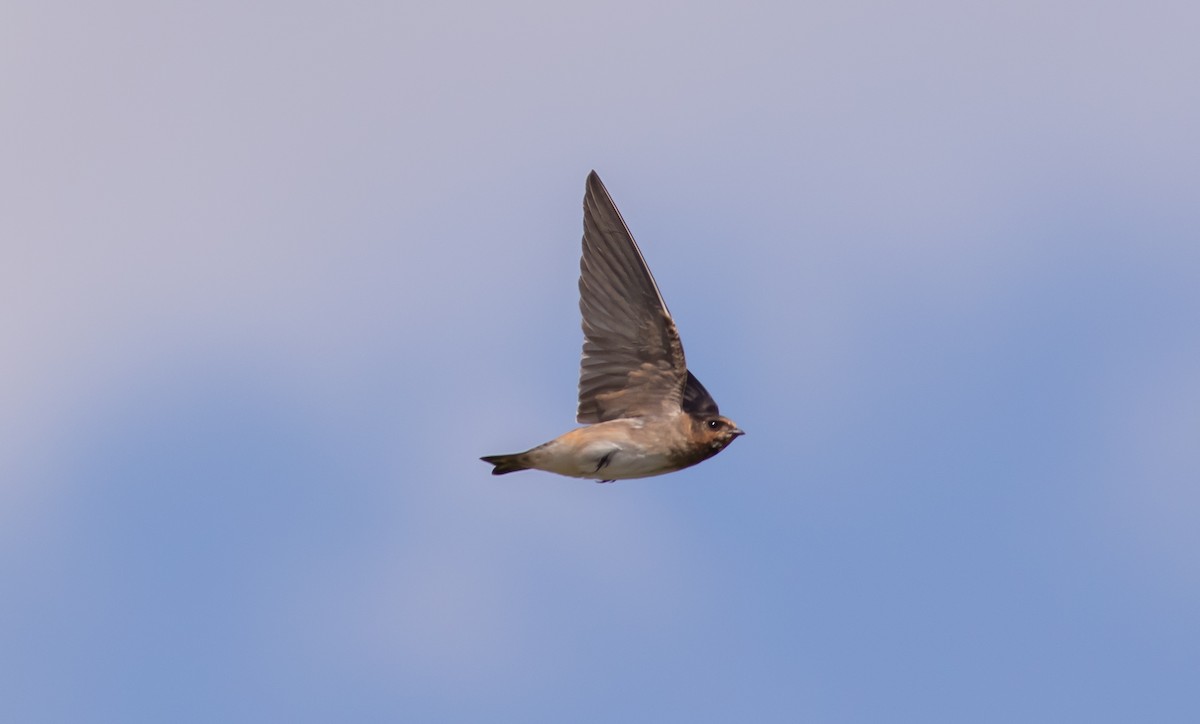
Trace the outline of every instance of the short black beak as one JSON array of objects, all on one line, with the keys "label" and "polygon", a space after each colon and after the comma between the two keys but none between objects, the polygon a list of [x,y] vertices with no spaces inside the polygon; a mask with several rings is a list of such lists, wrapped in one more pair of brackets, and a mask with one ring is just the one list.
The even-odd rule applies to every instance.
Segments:
[{"label": "short black beak", "polygon": [[735,427],[731,431],[731,435],[734,437],[745,435],[746,433],[739,428]]}]

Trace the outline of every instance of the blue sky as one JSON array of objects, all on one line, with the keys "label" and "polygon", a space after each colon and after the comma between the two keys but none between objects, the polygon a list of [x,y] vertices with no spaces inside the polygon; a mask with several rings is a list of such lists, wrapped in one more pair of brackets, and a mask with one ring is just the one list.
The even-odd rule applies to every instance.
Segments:
[{"label": "blue sky", "polygon": [[[285,4],[8,3],[0,23],[0,87],[6,106],[0,169],[0,701],[7,722],[417,721],[1196,722],[1200,658],[1200,210],[1200,54],[1194,36],[1200,13],[1192,3],[935,3]],[[709,463],[668,477],[603,486],[534,472],[494,479],[477,456],[527,448],[572,427],[580,345],[576,283],[584,176],[599,170],[638,239],[680,327],[691,367],[747,436]]]}]

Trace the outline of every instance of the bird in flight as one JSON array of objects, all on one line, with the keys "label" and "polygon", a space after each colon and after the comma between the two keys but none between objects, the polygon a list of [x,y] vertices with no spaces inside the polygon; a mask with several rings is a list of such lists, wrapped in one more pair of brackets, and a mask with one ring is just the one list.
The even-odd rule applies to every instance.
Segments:
[{"label": "bird in flight", "polygon": [[687,367],[677,328],[638,246],[596,171],[587,177],[584,205],[584,228],[579,289],[584,337],[576,421],[584,425],[525,452],[480,458],[494,466],[493,476],[531,468],[601,482],[648,477],[683,469],[715,456],[744,432],[731,420],[720,415],[715,401]]}]

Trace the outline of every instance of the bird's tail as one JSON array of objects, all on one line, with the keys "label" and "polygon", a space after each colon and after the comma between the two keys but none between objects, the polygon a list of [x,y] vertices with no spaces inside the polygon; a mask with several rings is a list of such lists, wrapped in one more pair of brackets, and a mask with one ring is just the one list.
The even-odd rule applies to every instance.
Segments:
[{"label": "bird's tail", "polygon": [[494,465],[492,472],[493,475],[501,475],[526,469],[530,469],[527,458],[526,453],[515,454],[488,456],[481,457],[482,461]]}]

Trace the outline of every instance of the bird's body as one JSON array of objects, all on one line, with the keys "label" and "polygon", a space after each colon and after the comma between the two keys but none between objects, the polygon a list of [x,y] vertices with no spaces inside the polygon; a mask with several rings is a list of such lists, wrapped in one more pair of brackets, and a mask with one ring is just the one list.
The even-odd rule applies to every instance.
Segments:
[{"label": "bird's body", "polygon": [[691,416],[681,411],[670,415],[617,419],[575,429],[524,453],[510,456],[494,456],[483,459],[499,466],[506,463],[517,469],[537,469],[574,477],[602,480],[633,479],[653,476],[690,466],[716,454],[725,446],[715,439],[702,446],[696,445],[695,423]]},{"label": "bird's body", "polygon": [[537,469],[568,476],[606,481],[648,477],[685,468],[717,454],[743,432],[730,420],[719,415],[716,403],[687,367],[678,332],[640,250],[595,171],[588,178],[584,202],[584,232],[579,287],[584,336],[577,421],[586,425],[522,453],[484,457],[496,475],[527,469]]}]

